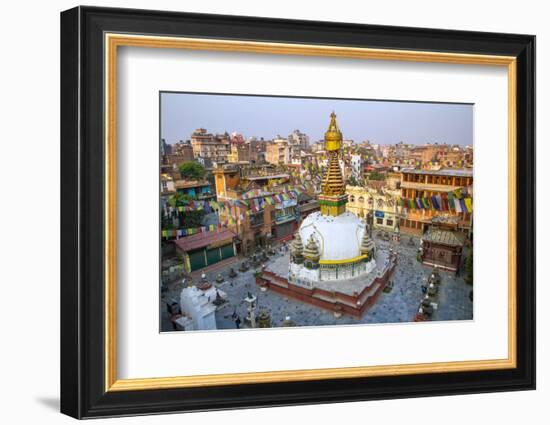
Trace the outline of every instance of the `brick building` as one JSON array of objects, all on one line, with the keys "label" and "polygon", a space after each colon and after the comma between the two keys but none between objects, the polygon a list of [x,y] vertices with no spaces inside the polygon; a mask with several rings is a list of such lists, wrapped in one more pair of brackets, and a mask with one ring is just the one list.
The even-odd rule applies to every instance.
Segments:
[{"label": "brick building", "polygon": [[229,164],[214,170],[217,201],[223,203],[227,201],[225,207],[219,209],[219,221],[223,223],[237,235],[236,245],[239,252],[249,253],[254,251],[257,247],[266,246],[273,240],[285,240],[291,238],[298,225],[299,213],[297,209],[297,199],[285,195],[285,199],[276,203],[269,203],[265,201],[265,197],[288,192],[289,175],[285,173],[280,173],[273,167],[237,167]]}]

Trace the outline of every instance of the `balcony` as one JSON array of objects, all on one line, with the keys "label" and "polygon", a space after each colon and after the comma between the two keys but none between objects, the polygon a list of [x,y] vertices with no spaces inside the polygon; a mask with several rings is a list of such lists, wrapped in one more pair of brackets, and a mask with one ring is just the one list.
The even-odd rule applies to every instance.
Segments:
[{"label": "balcony", "polygon": [[210,199],[214,197],[215,197],[215,193],[209,192],[202,192],[204,193],[200,193],[195,197],[199,200],[205,200]]},{"label": "balcony", "polygon": [[292,221],[296,220],[296,217],[293,215],[285,215],[283,216],[276,216],[275,219],[275,224],[281,224]]},{"label": "balcony", "polygon": [[401,181],[401,189],[411,189],[420,191],[441,192],[446,192],[461,188],[461,186],[441,184],[437,184],[420,182],[415,182]]}]

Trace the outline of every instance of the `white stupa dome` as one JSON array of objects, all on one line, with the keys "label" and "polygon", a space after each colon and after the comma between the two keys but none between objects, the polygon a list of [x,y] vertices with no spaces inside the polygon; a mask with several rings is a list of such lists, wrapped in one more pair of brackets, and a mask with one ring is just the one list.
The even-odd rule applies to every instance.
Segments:
[{"label": "white stupa dome", "polygon": [[318,211],[307,216],[300,226],[299,233],[303,241],[307,241],[312,234],[320,250],[320,260],[348,260],[361,256],[361,241],[365,232],[366,226],[365,222],[351,212],[345,212],[337,216],[328,216],[323,215]]}]

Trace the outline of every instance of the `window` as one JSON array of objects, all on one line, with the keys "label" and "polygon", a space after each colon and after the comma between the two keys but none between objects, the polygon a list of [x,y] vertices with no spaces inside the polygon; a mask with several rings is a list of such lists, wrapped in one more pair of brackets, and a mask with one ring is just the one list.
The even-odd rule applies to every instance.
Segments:
[{"label": "window", "polygon": [[386,221],[386,225],[389,226],[393,226],[393,220],[391,219],[387,219]]},{"label": "window", "polygon": [[377,218],[376,221],[377,224],[382,225],[383,225],[383,218]]},{"label": "window", "polygon": [[255,214],[251,214],[250,217],[250,226],[256,226],[263,225],[264,221],[264,216],[263,211],[260,212]]}]

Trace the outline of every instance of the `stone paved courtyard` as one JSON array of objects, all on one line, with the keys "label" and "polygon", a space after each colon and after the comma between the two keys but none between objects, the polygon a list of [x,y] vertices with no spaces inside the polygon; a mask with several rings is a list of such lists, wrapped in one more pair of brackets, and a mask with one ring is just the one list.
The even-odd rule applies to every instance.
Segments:
[{"label": "stone paved courtyard", "polygon": [[[386,242],[372,234],[379,250],[383,253],[391,248],[398,252],[397,266],[391,279],[394,284],[391,292],[381,294],[374,306],[369,309],[361,319],[345,316],[336,319],[331,312],[281,296],[270,291],[264,292],[255,284],[254,269],[241,273],[231,280],[228,276],[231,265],[226,265],[220,269],[206,273],[208,280],[213,281],[219,272],[224,276],[224,282],[215,286],[227,294],[227,302],[217,309],[216,318],[218,329],[235,329],[234,312],[243,320],[246,315],[246,303],[243,301],[248,292],[257,296],[258,312],[266,311],[271,315],[271,327],[280,327],[287,316],[298,326],[341,325],[368,323],[385,323],[412,322],[423,295],[421,285],[427,285],[426,281],[432,269],[419,263],[416,258],[419,242],[419,238],[413,238],[414,245],[409,245],[409,236],[404,236],[400,242]],[[468,296],[472,288],[464,282],[462,270],[458,277],[453,273],[440,271],[442,281],[439,287],[439,293],[436,300],[438,307],[431,320],[473,320],[473,304]],[[162,296],[164,300],[178,300],[182,285],[180,281],[175,281]],[[162,329],[171,332],[172,328],[164,302],[162,308]],[[289,256],[288,252],[278,253],[273,257]],[[233,264],[235,271],[242,260]]]}]

